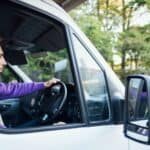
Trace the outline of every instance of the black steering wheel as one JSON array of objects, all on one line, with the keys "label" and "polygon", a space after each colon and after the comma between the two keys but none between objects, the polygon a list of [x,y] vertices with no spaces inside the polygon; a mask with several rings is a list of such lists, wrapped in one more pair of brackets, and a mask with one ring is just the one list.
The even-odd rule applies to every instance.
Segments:
[{"label": "black steering wheel", "polygon": [[40,96],[39,104],[40,108],[40,123],[44,123],[51,122],[58,116],[62,109],[64,105],[67,98],[67,89],[66,85],[62,82],[61,81],[53,85],[49,88],[45,89]]}]

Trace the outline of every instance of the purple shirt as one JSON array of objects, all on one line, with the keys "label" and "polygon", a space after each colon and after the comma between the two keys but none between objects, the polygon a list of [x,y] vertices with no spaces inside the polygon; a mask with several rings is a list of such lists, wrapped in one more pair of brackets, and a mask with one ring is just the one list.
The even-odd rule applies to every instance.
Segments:
[{"label": "purple shirt", "polygon": [[0,99],[10,98],[22,96],[26,95],[39,90],[44,89],[44,83],[42,82],[25,83],[4,83],[0,82]]}]

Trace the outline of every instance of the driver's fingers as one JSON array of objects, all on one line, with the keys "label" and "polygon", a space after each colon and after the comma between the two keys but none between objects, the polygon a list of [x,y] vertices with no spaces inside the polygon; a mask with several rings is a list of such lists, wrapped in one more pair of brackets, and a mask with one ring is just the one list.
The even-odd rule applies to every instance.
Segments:
[{"label": "driver's fingers", "polygon": [[45,82],[44,81],[44,85],[46,88],[52,86],[54,84],[55,84],[61,80],[59,79],[54,78],[52,79]]},{"label": "driver's fingers", "polygon": [[56,84],[56,83],[60,82],[60,79],[54,78],[50,80],[49,81],[49,82],[52,86],[52,84]]}]

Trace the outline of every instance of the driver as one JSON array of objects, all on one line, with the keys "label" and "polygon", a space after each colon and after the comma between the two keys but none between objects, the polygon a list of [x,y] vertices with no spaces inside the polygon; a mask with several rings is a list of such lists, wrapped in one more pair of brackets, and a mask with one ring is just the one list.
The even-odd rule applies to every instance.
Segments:
[{"label": "driver", "polygon": [[[41,90],[45,88],[48,88],[60,81],[59,79],[54,79],[56,78],[49,80],[45,82],[41,82],[25,83],[4,83],[0,82],[0,100],[3,99],[17,97],[26,95],[36,91]],[[2,73],[4,69],[4,68],[6,65],[7,64],[5,58],[4,59],[4,54],[1,44],[0,47],[0,73]],[[5,126],[2,119],[1,114],[0,116],[0,128],[5,128]]]}]

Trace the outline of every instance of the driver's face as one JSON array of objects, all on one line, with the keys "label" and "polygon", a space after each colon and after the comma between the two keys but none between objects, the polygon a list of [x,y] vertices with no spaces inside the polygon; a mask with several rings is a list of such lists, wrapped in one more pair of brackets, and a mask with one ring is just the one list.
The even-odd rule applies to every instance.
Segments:
[{"label": "driver's face", "polygon": [[1,45],[0,47],[0,72],[3,72],[3,70],[7,63],[6,62],[5,57],[4,59],[4,55]]}]

